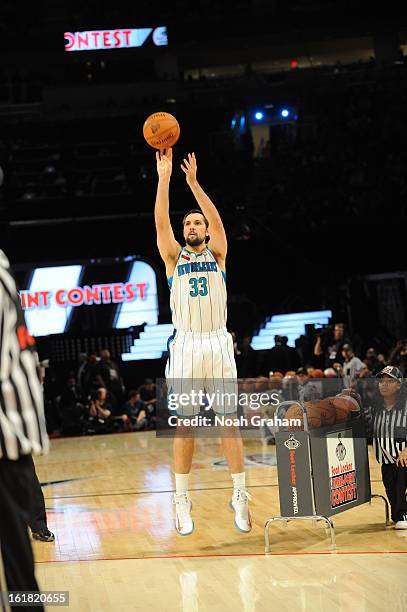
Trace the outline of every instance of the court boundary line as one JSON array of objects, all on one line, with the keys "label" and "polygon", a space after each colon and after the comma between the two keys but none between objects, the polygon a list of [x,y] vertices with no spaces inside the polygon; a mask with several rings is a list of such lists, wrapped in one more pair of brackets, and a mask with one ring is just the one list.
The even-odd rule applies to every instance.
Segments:
[{"label": "court boundary line", "polygon": [[173,555],[151,556],[121,557],[107,558],[101,557],[93,559],[58,560],[42,561],[35,561],[35,564],[70,563],[105,561],[147,560],[197,558],[230,558],[253,557],[262,557],[266,558],[276,556],[280,556],[325,555],[335,556],[338,555],[392,555],[407,554],[407,550],[402,551],[313,551],[283,552],[257,553],[212,553],[197,555]]},{"label": "court boundary line", "polygon": [[[59,496],[44,496],[45,500],[72,499],[92,497],[99,497],[123,495],[139,495],[162,494],[175,493],[175,488],[170,490],[132,491],[104,493],[95,493]],[[232,484],[225,487],[211,487],[205,488],[189,489],[189,493],[205,491],[229,490],[232,488]],[[247,485],[248,489],[269,487],[274,488],[278,487],[278,483],[274,484]],[[370,483],[382,483],[381,478],[376,480],[371,480]]]}]

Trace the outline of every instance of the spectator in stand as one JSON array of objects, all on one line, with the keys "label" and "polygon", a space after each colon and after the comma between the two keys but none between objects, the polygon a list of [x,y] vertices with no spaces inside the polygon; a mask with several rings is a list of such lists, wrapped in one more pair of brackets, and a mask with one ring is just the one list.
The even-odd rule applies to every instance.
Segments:
[{"label": "spectator in stand", "polygon": [[350,344],[346,344],[342,346],[342,356],[344,361],[342,367],[342,374],[344,382],[345,387],[351,387],[356,378],[356,375],[360,372],[367,369],[366,364],[362,362],[359,358],[355,356],[352,346]]},{"label": "spectator in stand", "polygon": [[99,363],[98,372],[102,378],[107,389],[112,393],[119,405],[122,403],[124,386],[117,364],[111,360],[110,352],[106,349],[101,351],[101,358]]},{"label": "spectator in stand", "polygon": [[268,352],[267,358],[268,370],[273,372],[280,371],[284,374],[290,370],[297,370],[300,365],[300,360],[296,349],[288,346],[288,337],[277,335],[274,338],[275,346],[271,349]]},{"label": "spectator in stand", "polygon": [[99,359],[96,353],[91,353],[88,360],[86,382],[86,395],[87,399],[91,393],[96,391],[100,386],[101,381],[103,387],[104,383],[99,374]]},{"label": "spectator in stand", "polygon": [[389,360],[389,364],[397,367],[402,371],[403,377],[407,378],[407,339],[403,339],[398,341],[396,346],[390,355]]},{"label": "spectator in stand", "polygon": [[73,372],[70,372],[67,380],[62,390],[61,395],[61,405],[68,405],[74,402],[76,402],[79,396],[75,376]]},{"label": "spectator in stand", "polygon": [[342,348],[344,344],[349,344],[350,340],[345,337],[345,326],[341,322],[334,325],[333,338],[329,332],[328,333],[324,330],[317,335],[317,339],[314,348],[314,356],[321,358],[323,367],[325,368],[332,367],[335,362],[343,364]]},{"label": "spectator in stand", "polygon": [[372,348],[368,348],[364,362],[373,375],[375,375],[382,370],[383,364],[379,361],[376,349]]},{"label": "spectator in stand", "polygon": [[250,344],[251,340],[250,336],[244,336],[241,340],[240,344],[238,344],[238,349],[240,353],[236,358],[237,373],[239,378],[251,378],[257,376],[257,356],[256,351],[252,348]]},{"label": "spectator in stand", "polygon": [[111,407],[107,401],[107,389],[101,386],[93,396],[90,402],[89,411],[89,421],[93,426],[96,433],[107,433],[111,428],[111,418],[112,414]]},{"label": "spectator in stand", "polygon": [[128,399],[122,408],[124,425],[128,430],[137,431],[149,428],[148,427],[148,421],[144,402],[141,400],[139,391],[135,390],[131,390],[128,395]]},{"label": "spectator in stand", "polygon": [[267,356],[267,369],[271,372],[280,371],[285,374],[290,368],[288,355],[282,342],[282,336],[278,335],[274,335],[274,347],[269,350]]},{"label": "spectator in stand", "polygon": [[143,402],[147,417],[150,426],[154,426],[156,417],[156,406],[157,402],[156,387],[152,379],[146,378],[143,384],[139,387],[138,391],[140,396],[141,401]]},{"label": "spectator in stand", "polygon": [[301,361],[300,356],[296,348],[288,346],[288,337],[286,336],[282,336],[282,344],[287,350],[289,354],[290,368],[290,370],[294,370],[295,372],[300,366],[301,368]]},{"label": "spectator in stand", "polygon": [[78,434],[82,432],[82,421],[85,409],[82,403],[82,397],[78,389],[74,373],[72,371],[62,391],[60,401],[61,425],[63,434],[68,435]]},{"label": "spectator in stand", "polygon": [[389,364],[388,363],[384,354],[383,353],[379,353],[377,356],[377,358],[379,362],[382,366],[382,368]]},{"label": "spectator in stand", "polygon": [[303,402],[320,399],[322,398],[322,390],[311,378],[306,368],[302,367],[297,370],[296,374],[299,383],[298,390],[299,400]]}]

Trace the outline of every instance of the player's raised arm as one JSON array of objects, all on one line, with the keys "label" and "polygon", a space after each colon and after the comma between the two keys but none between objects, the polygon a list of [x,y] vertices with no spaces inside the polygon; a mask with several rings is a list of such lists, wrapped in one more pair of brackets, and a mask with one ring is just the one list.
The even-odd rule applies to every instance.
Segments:
[{"label": "player's raised arm", "polygon": [[165,263],[168,273],[172,273],[171,266],[175,264],[177,258],[181,248],[174,236],[170,220],[169,211],[169,187],[172,170],[172,149],[170,148],[165,155],[157,151],[156,156],[158,179],[157,191],[155,205],[155,222],[157,234],[157,245],[161,256]]},{"label": "player's raised arm", "polygon": [[193,153],[188,155],[181,167],[186,176],[186,180],[194,196],[209,224],[210,244],[212,250],[216,258],[225,261],[227,250],[227,242],[226,235],[222,221],[218,211],[216,207],[197,181],[197,164],[195,154]]}]

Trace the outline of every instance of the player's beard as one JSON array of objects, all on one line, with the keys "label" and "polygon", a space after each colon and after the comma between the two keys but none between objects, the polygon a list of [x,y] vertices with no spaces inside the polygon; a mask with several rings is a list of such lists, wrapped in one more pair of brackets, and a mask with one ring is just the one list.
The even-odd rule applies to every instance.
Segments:
[{"label": "player's beard", "polygon": [[186,238],[186,242],[189,246],[196,247],[201,245],[205,242],[205,238],[201,239],[200,237],[196,236],[189,236]]}]

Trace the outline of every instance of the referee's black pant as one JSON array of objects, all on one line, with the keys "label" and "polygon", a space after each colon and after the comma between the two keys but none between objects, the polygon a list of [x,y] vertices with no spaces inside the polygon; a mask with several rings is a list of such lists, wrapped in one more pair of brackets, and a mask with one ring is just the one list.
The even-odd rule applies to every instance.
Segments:
[{"label": "referee's black pant", "polygon": [[403,466],[399,466],[394,463],[389,464],[382,464],[382,479],[391,508],[391,517],[394,522],[402,519],[403,515],[407,515],[407,501],[406,497],[407,487],[407,468]]},{"label": "referee's black pant", "polygon": [[36,473],[34,464],[31,454],[29,457],[32,477],[32,500],[30,520],[28,524],[33,532],[38,532],[47,527],[47,521],[44,497],[41,486]]},{"label": "referee's black pant", "polygon": [[[28,530],[28,525],[32,516],[33,490],[32,458],[25,456],[17,460],[0,459],[0,547],[6,581],[6,585],[1,584],[1,590],[16,591],[38,591],[38,585],[35,578],[33,557]],[[15,610],[34,609],[30,606],[19,607]],[[37,610],[44,609],[40,605]]]}]

